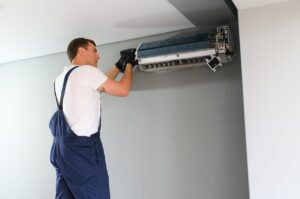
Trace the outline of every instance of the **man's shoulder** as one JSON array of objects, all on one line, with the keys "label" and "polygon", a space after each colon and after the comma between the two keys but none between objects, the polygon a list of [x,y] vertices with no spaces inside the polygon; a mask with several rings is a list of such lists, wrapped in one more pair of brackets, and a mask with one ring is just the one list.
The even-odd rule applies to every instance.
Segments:
[{"label": "man's shoulder", "polygon": [[92,77],[98,78],[99,77],[103,77],[101,76],[105,75],[100,69],[94,66],[88,65],[68,65],[70,66],[65,66],[63,72],[57,77],[57,81],[59,79],[63,79],[67,72],[71,69],[77,66],[79,66],[74,70],[73,71],[71,77],[72,79],[77,78],[83,79],[88,78],[88,79]]},{"label": "man's shoulder", "polygon": [[62,81],[64,78],[67,72],[74,67],[76,67],[76,65],[68,65],[63,67],[63,71],[56,77],[55,81]]},{"label": "man's shoulder", "polygon": [[97,67],[89,65],[82,65],[78,68],[80,68],[84,70],[99,70]]},{"label": "man's shoulder", "polygon": [[65,73],[74,67],[76,67],[76,65],[66,65],[68,66],[64,66],[63,71],[63,73]]},{"label": "man's shoulder", "polygon": [[64,75],[70,70],[75,67],[78,67],[71,73],[92,73],[96,71],[96,72],[100,70],[99,69],[90,65],[67,65],[69,66],[65,66],[62,73],[58,76],[62,75],[62,76]]},{"label": "man's shoulder", "polygon": [[90,74],[96,74],[94,75],[98,74],[103,73],[99,68],[89,65],[81,65],[79,68],[78,66],[79,70],[77,70],[83,72],[81,73]]}]

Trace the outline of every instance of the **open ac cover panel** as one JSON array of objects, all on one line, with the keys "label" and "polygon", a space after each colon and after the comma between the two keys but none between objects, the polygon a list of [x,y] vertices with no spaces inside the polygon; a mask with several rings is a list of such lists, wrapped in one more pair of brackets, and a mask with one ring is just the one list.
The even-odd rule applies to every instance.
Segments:
[{"label": "open ac cover panel", "polygon": [[231,61],[234,51],[233,32],[231,26],[221,26],[214,31],[205,33],[197,34],[190,36],[179,36],[174,38],[163,40],[144,43],[140,43],[136,51],[136,58],[138,61],[139,70],[146,72],[154,72],[175,70],[189,68],[197,68],[204,64],[208,66],[214,73],[218,67],[222,66],[222,64]]}]

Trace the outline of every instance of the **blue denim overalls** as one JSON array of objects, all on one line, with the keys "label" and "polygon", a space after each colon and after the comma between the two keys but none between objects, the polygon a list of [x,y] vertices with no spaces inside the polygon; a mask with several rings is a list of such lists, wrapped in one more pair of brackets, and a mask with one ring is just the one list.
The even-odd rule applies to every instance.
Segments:
[{"label": "blue denim overalls", "polygon": [[63,109],[63,100],[68,79],[68,78],[72,71],[78,67],[78,65],[68,71],[64,78],[63,89],[62,87],[60,102],[58,101],[55,93],[58,109],[53,115],[50,121],[49,126],[53,135],[53,142],[50,156],[50,160],[56,171],[56,199],[110,199],[109,182],[105,159],[103,148],[100,138],[101,116],[98,131],[90,137],[82,136],[77,136],[71,129],[64,116]]}]

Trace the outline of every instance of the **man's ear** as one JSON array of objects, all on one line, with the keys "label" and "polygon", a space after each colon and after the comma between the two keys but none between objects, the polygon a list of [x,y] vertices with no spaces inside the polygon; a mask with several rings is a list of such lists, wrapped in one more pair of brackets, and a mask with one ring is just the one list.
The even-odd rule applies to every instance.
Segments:
[{"label": "man's ear", "polygon": [[83,55],[84,54],[86,50],[82,47],[79,47],[78,49],[78,53],[79,55]]}]

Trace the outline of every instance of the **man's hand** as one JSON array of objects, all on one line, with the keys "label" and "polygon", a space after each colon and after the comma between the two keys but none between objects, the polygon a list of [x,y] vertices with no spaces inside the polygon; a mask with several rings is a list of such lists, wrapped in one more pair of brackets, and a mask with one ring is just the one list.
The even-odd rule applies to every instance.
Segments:
[{"label": "man's hand", "polygon": [[118,68],[120,72],[124,73],[125,69],[126,69],[126,65],[127,65],[129,60],[129,56],[125,55],[121,55],[121,56],[117,63],[115,64],[117,68]]},{"label": "man's hand", "polygon": [[121,51],[120,54],[121,56],[117,63],[115,64],[120,71],[120,72],[124,73],[125,70],[128,63],[130,63],[132,65],[132,69],[136,64],[137,66],[137,61],[135,61],[135,55],[136,49],[134,48],[129,48],[131,49],[126,49]]},{"label": "man's hand", "polygon": [[129,48],[131,49],[127,49],[123,50],[120,52],[121,56],[124,55],[128,56],[128,63],[129,63],[134,67],[136,64],[137,66],[137,61],[135,61],[135,55],[136,49],[134,48]]}]

